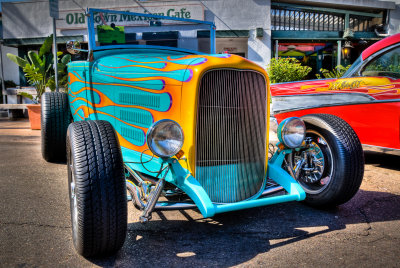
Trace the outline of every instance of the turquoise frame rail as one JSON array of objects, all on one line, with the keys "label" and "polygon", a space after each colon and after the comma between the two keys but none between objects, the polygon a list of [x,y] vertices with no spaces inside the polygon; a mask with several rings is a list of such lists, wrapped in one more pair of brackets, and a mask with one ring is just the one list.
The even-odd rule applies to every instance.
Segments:
[{"label": "turquoise frame rail", "polygon": [[287,194],[283,195],[258,198],[242,201],[236,203],[220,204],[216,204],[212,202],[202,186],[200,184],[187,170],[182,167],[177,159],[167,159],[166,162],[170,163],[173,182],[191,198],[205,218],[214,216],[215,214],[232,211],[268,205],[293,201],[301,201],[305,199],[306,195],[302,188],[282,167],[285,154],[290,153],[292,150],[283,150],[275,153],[269,162],[266,176],[272,179],[286,190]]}]

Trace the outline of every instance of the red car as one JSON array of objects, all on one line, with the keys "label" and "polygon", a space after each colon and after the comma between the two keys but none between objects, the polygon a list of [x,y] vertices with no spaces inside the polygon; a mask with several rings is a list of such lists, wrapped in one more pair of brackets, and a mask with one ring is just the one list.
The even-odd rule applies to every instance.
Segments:
[{"label": "red car", "polygon": [[367,48],[354,63],[342,78],[336,79],[311,80],[307,81],[273,84],[271,88],[274,115],[279,122],[288,117],[303,117],[309,130],[307,136],[313,136],[316,128],[311,121],[316,118],[329,116],[341,122],[345,121],[353,128],[363,146],[390,153],[400,154],[400,34],[396,34],[380,41]]}]

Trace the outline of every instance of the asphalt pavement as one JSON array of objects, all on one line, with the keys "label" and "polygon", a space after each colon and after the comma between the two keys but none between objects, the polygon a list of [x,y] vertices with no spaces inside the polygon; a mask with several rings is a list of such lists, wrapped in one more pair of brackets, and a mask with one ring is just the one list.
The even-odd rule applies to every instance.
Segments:
[{"label": "asphalt pavement", "polygon": [[361,189],[351,201],[333,210],[318,210],[297,202],[288,203],[223,214],[204,220],[199,212],[192,210],[154,213],[152,221],[145,225],[138,223],[138,211],[129,203],[128,234],[124,246],[116,255],[93,259],[85,259],[75,252],[72,244],[67,182],[66,164],[47,163],[42,159],[40,149],[40,131],[31,131],[27,121],[9,121],[0,119],[0,267],[91,267],[95,266],[118,267],[229,267],[233,266],[248,267],[400,267],[400,157],[366,152],[366,170]]}]

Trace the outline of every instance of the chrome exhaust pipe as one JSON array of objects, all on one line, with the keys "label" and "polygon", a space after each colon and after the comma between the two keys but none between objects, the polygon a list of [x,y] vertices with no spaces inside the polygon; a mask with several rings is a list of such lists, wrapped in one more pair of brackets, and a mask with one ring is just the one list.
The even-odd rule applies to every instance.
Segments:
[{"label": "chrome exhaust pipe", "polygon": [[167,175],[169,170],[169,166],[168,166],[163,177],[157,183],[154,190],[151,191],[149,199],[147,204],[144,209],[142,214],[139,218],[140,222],[144,223],[148,222],[151,218],[151,213],[152,213],[164,187],[165,183],[165,179]]},{"label": "chrome exhaust pipe", "polygon": [[131,199],[142,211],[145,207],[145,205],[142,201],[140,197],[140,191],[137,186],[130,182],[131,181],[126,180],[126,186],[128,190],[131,195],[130,201]]}]

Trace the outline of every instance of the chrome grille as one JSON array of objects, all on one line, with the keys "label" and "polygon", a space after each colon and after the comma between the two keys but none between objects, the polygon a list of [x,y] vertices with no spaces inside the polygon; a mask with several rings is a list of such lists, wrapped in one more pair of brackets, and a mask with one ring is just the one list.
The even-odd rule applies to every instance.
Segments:
[{"label": "chrome grille", "polygon": [[265,174],[267,97],[265,77],[261,74],[253,71],[228,69],[219,69],[206,72],[200,83],[198,107],[196,141],[196,178],[203,187],[214,203],[230,203],[248,199],[261,190]]}]

